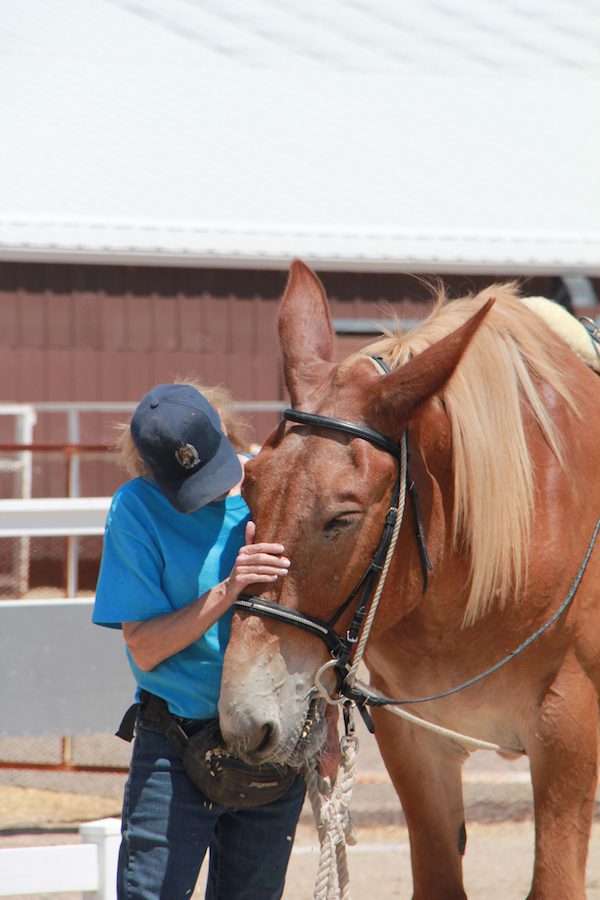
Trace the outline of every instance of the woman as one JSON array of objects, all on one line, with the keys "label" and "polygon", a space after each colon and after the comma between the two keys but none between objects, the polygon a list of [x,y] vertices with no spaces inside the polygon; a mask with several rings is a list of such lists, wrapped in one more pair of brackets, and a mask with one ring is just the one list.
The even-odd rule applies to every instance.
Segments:
[{"label": "woman", "polygon": [[223,655],[228,639],[233,602],[249,584],[268,583],[286,575],[290,564],[278,543],[253,544],[254,526],[240,491],[245,455],[235,451],[236,425],[224,395],[189,383],[160,385],[144,396],[120,439],[120,460],[133,477],[116,492],[109,512],[93,619],[99,625],[122,628],[140,706],[130,773],[125,791],[118,879],[118,898],[162,898],[170,900],[191,897],[206,850],[211,849],[206,898],[234,900],[280,897],[305,790],[301,775],[282,796],[265,805],[250,809],[228,808],[211,803],[187,776],[154,708],[161,702],[188,737],[198,733],[217,713]]}]

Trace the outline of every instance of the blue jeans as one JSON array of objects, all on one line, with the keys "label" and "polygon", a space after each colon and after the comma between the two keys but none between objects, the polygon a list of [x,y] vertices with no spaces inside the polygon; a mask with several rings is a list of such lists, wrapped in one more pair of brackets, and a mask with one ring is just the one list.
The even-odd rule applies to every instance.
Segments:
[{"label": "blue jeans", "polygon": [[125,789],[117,882],[118,900],[180,900],[191,897],[207,850],[210,858],[206,895],[207,900],[275,900],[282,896],[286,871],[305,792],[304,779],[300,775],[285,795],[270,804],[249,809],[230,809],[210,804],[187,776],[177,755],[165,735],[158,727],[138,722],[129,777]]}]

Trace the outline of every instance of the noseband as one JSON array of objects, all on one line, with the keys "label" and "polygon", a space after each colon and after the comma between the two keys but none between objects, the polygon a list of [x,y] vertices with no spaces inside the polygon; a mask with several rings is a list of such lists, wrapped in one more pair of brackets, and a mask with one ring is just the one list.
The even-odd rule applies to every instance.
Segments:
[{"label": "noseband", "polygon": [[[289,624],[302,629],[324,641],[336,663],[335,667],[342,684],[342,691],[348,663],[354,647],[358,641],[360,630],[383,567],[390,546],[398,515],[398,505],[401,489],[403,447],[389,438],[366,426],[343,420],[285,408],[282,414],[283,420],[342,433],[365,440],[394,457],[397,462],[397,473],[391,496],[390,507],[386,515],[380,540],[371,562],[347,598],[328,621],[323,620],[259,597],[242,593],[234,605],[236,609]],[[412,502],[416,526],[416,534],[422,566],[425,593],[428,583],[428,574],[432,569],[426,546],[415,484],[406,475],[408,492]],[[335,626],[345,612],[359,597],[351,623],[344,638],[336,632]],[[378,358],[373,358],[384,372],[389,372],[387,366]],[[407,442],[406,430],[401,441]]]}]

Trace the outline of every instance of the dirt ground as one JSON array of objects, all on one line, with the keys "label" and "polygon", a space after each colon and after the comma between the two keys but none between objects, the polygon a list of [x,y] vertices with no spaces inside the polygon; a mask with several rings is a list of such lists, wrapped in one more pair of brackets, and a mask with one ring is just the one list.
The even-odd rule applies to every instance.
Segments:
[{"label": "dirt ground", "polygon": [[[0,786],[0,847],[79,842],[78,827],[81,822],[119,814],[116,798],[61,793],[31,788]],[[465,860],[465,880],[469,897],[473,900],[517,900],[528,895],[533,855],[533,825],[530,819],[520,821],[483,823],[476,822],[468,826],[468,842]],[[348,850],[352,897],[356,900],[388,900],[410,897],[412,890],[408,836],[405,828],[393,825],[358,828],[358,845]],[[311,900],[319,858],[315,829],[304,821],[299,827],[287,879],[284,900]],[[600,900],[600,826],[597,822],[592,836],[587,881],[588,900]],[[29,900],[82,900],[79,894],[29,895]],[[205,878],[201,875],[195,894],[200,899],[203,895]]]},{"label": "dirt ground", "polygon": [[7,836],[16,833],[45,829],[72,828],[76,829],[82,822],[120,815],[120,802],[113,797],[92,796],[83,794],[4,785],[0,785],[0,846],[5,846]]}]

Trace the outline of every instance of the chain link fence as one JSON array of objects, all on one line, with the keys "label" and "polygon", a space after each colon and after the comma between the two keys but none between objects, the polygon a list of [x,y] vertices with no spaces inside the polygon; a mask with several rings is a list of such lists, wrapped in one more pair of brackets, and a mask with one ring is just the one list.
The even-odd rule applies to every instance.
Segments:
[{"label": "chain link fence", "polygon": [[[23,737],[0,739],[0,784],[102,797],[121,798],[131,754],[131,745],[112,734],[88,734],[86,735]],[[115,731],[118,725],[122,710],[115,710]]]},{"label": "chain link fence", "polygon": [[76,584],[75,597],[90,597],[94,595],[102,551],[102,535],[87,535],[74,538],[59,536],[27,537],[0,537],[0,599],[53,599],[69,596],[67,563],[70,553],[76,552]]}]

